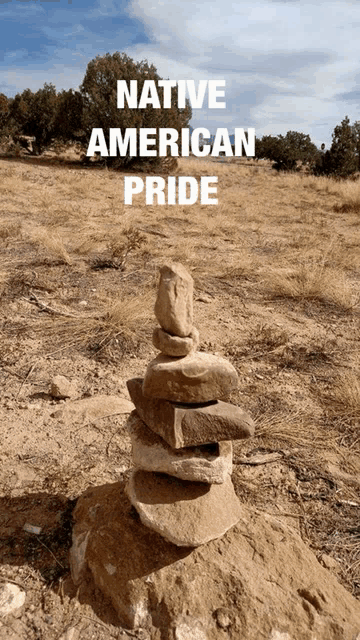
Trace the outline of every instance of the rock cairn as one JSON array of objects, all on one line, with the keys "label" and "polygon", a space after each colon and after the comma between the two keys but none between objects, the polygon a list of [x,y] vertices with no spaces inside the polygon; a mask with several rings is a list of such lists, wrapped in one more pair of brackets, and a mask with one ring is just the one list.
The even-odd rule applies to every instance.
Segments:
[{"label": "rock cairn", "polygon": [[129,379],[127,386],[136,410],[132,412],[128,422],[132,444],[133,468],[127,487],[128,496],[144,524],[178,546],[195,547],[221,536],[241,518],[242,510],[231,480],[232,464],[232,440],[250,437],[254,432],[254,425],[250,416],[240,408],[223,401],[237,385],[237,372],[225,358],[196,351],[199,343],[199,332],[193,325],[193,278],[181,264],[175,263],[163,266],[160,272],[160,282],[155,307],[155,314],[160,326],[153,331],[153,344],[161,353],[149,363],[144,378]]}]

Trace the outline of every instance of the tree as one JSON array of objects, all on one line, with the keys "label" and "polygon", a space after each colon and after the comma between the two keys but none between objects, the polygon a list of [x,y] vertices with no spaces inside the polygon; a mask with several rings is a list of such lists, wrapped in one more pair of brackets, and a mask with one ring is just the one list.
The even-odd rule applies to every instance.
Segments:
[{"label": "tree", "polygon": [[[171,127],[180,132],[181,128],[187,128],[192,115],[189,103],[182,109],[177,106],[177,88],[172,89],[172,109],[154,109],[150,104],[144,109],[130,109],[125,100],[124,109],[117,109],[117,80],[126,80],[130,90],[130,80],[138,80],[138,95],[141,95],[142,88],[145,80],[161,80],[154,65],[150,64],[146,61],[136,62],[124,53],[117,52],[112,55],[108,53],[102,56],[98,56],[88,64],[85,76],[80,91],[83,98],[83,128],[88,141],[93,128],[102,128],[108,143],[108,132],[110,128],[120,128],[123,135],[125,128],[150,128]],[[138,165],[142,162],[154,164],[161,164],[164,159],[157,157],[132,158],[128,157],[109,158],[108,161],[115,162],[117,166],[122,166],[135,161]],[[161,104],[163,97],[163,87],[158,87],[159,100]]]},{"label": "tree", "polygon": [[356,136],[350,124],[350,119],[346,116],[340,125],[336,126],[332,135],[332,144],[330,149],[332,172],[341,177],[346,177],[355,172],[358,168],[358,164],[356,154]]},{"label": "tree", "polygon": [[358,164],[358,171],[360,171],[360,121],[356,121],[352,126],[353,134],[354,132],[356,142],[355,144],[356,148],[356,152]]},{"label": "tree", "polygon": [[9,99],[2,93],[0,93],[0,135],[6,132],[6,129],[9,121],[10,115],[10,110]]},{"label": "tree", "polygon": [[360,127],[358,122],[351,126],[347,115],[340,125],[335,126],[332,136],[332,144],[330,150],[326,151],[315,166],[312,172],[316,175],[327,175],[339,178],[346,178],[359,170],[360,138]]},{"label": "tree", "polygon": [[57,95],[57,103],[56,114],[54,120],[54,138],[59,141],[66,143],[76,141],[83,141],[85,134],[82,128],[83,106],[83,99],[80,91],[68,90],[64,90]]},{"label": "tree", "polygon": [[45,83],[43,88],[34,93],[28,88],[20,94],[16,95],[11,106],[11,117],[14,123],[14,130],[15,134],[19,135],[35,137],[36,140],[33,146],[35,153],[40,154],[44,149],[50,145],[54,137],[54,127],[57,111],[57,95],[55,85]]}]

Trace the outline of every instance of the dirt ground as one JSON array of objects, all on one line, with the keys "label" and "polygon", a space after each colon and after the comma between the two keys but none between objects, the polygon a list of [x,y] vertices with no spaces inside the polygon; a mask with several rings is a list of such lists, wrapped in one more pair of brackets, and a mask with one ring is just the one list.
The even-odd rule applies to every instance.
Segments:
[{"label": "dirt ground", "polygon": [[[178,175],[219,175],[218,205],[145,205],[143,194],[136,197],[133,207],[123,205],[123,174],[94,166],[88,168],[47,158],[0,158],[0,582],[14,582],[27,592],[24,606],[14,615],[0,621],[0,639],[55,640],[148,638],[146,630],[127,631],[98,591],[77,592],[70,578],[68,552],[71,544],[72,512],[77,498],[90,486],[125,480],[131,466],[130,439],[126,429],[126,414],[109,415],[89,421],[73,421],[58,412],[73,400],[58,400],[50,394],[50,381],[60,373],[77,386],[74,399],[95,397],[100,394],[127,397],[126,379],[143,375],[149,360],[157,354],[150,339],[156,322],[153,312],[159,268],[166,260],[181,261],[194,276],[194,321],[200,332],[200,350],[228,357],[239,373],[239,387],[230,400],[249,411],[257,424],[255,438],[234,444],[234,485],[241,501],[275,515],[299,531],[304,541],[355,597],[360,597],[360,355],[360,182],[337,182],[304,174],[278,175],[266,162],[180,159]],[[41,528],[37,534],[23,530],[28,524]]]}]

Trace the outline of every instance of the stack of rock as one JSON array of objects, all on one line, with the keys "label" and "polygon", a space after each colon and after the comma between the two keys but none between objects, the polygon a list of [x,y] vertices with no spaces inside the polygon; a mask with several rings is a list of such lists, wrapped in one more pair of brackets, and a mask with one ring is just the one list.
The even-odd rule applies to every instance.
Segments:
[{"label": "stack of rock", "polygon": [[131,415],[128,422],[132,443],[132,453],[134,465],[127,488],[129,499],[138,512],[143,523],[176,545],[195,547],[221,536],[241,518],[241,506],[231,481],[232,463],[232,440],[246,438],[254,434],[254,426],[251,417],[240,408],[223,401],[237,385],[237,375],[233,366],[225,358],[196,351],[199,343],[199,333],[193,325],[193,278],[180,263],[162,267],[155,311],[160,326],[153,332],[153,345],[162,352],[149,364],[144,378],[131,379],[127,383],[131,398],[136,408]]}]

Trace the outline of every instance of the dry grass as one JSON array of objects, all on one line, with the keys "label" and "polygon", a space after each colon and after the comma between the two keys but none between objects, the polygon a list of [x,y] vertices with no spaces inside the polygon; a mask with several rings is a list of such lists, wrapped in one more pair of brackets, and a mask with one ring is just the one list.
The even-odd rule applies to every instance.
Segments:
[{"label": "dry grass", "polygon": [[270,273],[267,285],[272,292],[274,296],[296,299],[303,301],[310,300],[315,300],[324,303],[329,303],[337,306],[345,310],[353,310],[359,301],[359,297],[353,293],[353,289],[351,285],[347,280],[344,274],[335,269],[325,266],[323,262],[319,263],[304,262],[299,264],[297,268],[289,269],[282,272],[281,271]]},{"label": "dry grass", "polygon": [[[336,488],[317,499],[316,482],[332,482],[326,464],[335,456],[340,471],[355,476],[358,471],[360,391],[359,334],[360,231],[358,210],[359,184],[297,174],[283,175],[272,171],[268,162],[240,161],[215,162],[211,159],[179,158],[177,176],[218,176],[218,205],[145,205],[145,193],[135,196],[133,206],[123,205],[124,174],[93,167],[86,169],[70,165],[50,165],[22,160],[0,161],[0,195],[7,209],[0,226],[1,361],[7,368],[9,386],[24,379],[33,362],[42,361],[37,382],[45,380],[44,361],[80,379],[90,377],[99,355],[104,372],[95,385],[104,384],[98,392],[108,393],[114,371],[123,380],[142,371],[153,354],[150,337],[154,324],[153,307],[159,267],[167,260],[182,261],[195,277],[194,317],[203,349],[230,357],[238,371],[240,382],[237,400],[256,418],[256,437],[248,446],[259,445],[267,451],[284,451],[282,465],[295,474],[306,503],[308,530],[303,537],[316,549],[334,550],[347,573],[346,586],[358,593],[359,570],[356,508],[350,507],[344,520],[335,500],[350,499],[355,489],[350,480],[332,480]],[[113,481],[107,477],[85,471],[81,483],[87,484]],[[27,401],[43,387],[32,386],[31,375],[21,391]],[[334,533],[342,523],[343,546],[339,545]],[[75,475],[71,485],[74,492],[82,490]],[[253,499],[261,501],[262,486]],[[48,309],[36,304],[40,299]]]},{"label": "dry grass", "polygon": [[22,228],[20,223],[16,222],[12,222],[2,222],[0,225],[0,242],[4,241],[7,242],[11,239],[21,236],[21,230]]},{"label": "dry grass", "polygon": [[345,213],[349,212],[360,213],[360,182],[355,182],[347,181],[339,185],[338,194],[340,197],[342,202],[334,206],[334,211],[339,212]]},{"label": "dry grass", "polygon": [[132,351],[138,344],[140,339],[144,340],[150,320],[149,311],[151,307],[150,293],[143,292],[141,296],[97,297],[94,302],[97,308],[96,313],[78,314],[73,317],[55,317],[42,325],[41,331],[48,329],[54,337],[56,342],[64,348],[74,348],[80,351],[89,350],[98,353],[111,346],[119,350],[120,355]]},{"label": "dry grass", "polygon": [[8,273],[5,271],[0,271],[0,295],[1,295],[5,288],[6,283],[8,278]]},{"label": "dry grass", "polygon": [[331,388],[331,391],[324,398],[328,411],[332,414],[344,418],[358,420],[360,419],[360,374],[353,371],[346,372],[336,379]]},{"label": "dry grass", "polygon": [[327,450],[336,448],[336,436],[331,434],[325,429],[320,427],[310,415],[299,411],[289,415],[288,413],[276,412],[270,415],[262,415],[257,418],[256,423],[257,427],[256,434],[264,442],[267,440],[279,440],[292,446],[320,451]]},{"label": "dry grass", "polygon": [[49,253],[51,257],[56,259],[65,264],[71,265],[72,261],[69,254],[66,249],[63,241],[59,234],[51,232],[47,227],[40,227],[31,232],[31,241],[40,249],[45,249]]}]

